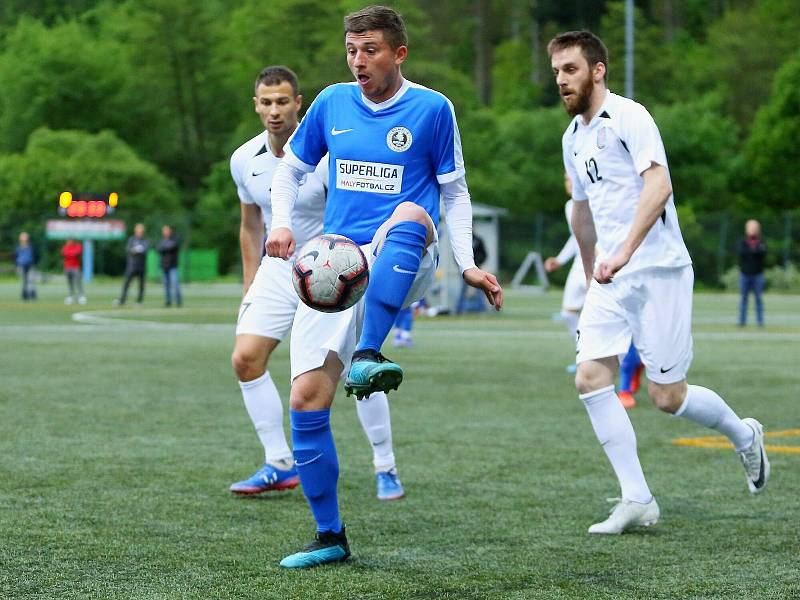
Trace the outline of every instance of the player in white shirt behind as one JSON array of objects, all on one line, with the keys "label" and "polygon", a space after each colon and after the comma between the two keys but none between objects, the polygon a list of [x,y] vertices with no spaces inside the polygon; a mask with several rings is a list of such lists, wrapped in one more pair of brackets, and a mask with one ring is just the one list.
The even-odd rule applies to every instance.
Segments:
[{"label": "player in white shirt behind", "polygon": [[[250,477],[229,487],[234,494],[247,495],[296,487],[299,479],[284,431],[282,402],[268,369],[271,354],[292,326],[300,301],[292,285],[291,262],[263,256],[264,236],[269,233],[272,221],[271,188],[272,176],[284,153],[285,144],[298,125],[298,115],[302,102],[296,75],[285,66],[271,66],[262,70],[255,82],[254,108],[266,130],[238,148],[231,157],[231,172],[241,203],[240,243],[242,256],[244,297],[240,308],[232,364],[238,378],[246,408],[264,448],[266,463]],[[405,495],[396,470],[388,402],[385,393],[377,392],[356,404],[362,426],[372,446],[379,500],[395,500]],[[328,167],[326,155],[313,171],[303,176],[292,215],[298,247],[322,232],[322,217],[326,202]]]},{"label": "player in white shirt behind", "polygon": [[606,86],[608,52],[600,39],[585,30],[560,34],[547,45],[555,80],[567,112],[574,117],[562,139],[564,164],[573,186],[573,231],[578,241],[587,281],[591,281],[578,327],[576,385],[595,432],[618,478],[623,495],[607,520],[590,526],[589,534],[618,534],[631,527],[653,525],[661,513],[644,477],[630,420],[615,394],[613,385],[619,355],[626,353],[632,340],[641,355],[649,382],[649,395],[659,409],[718,431],[730,439],[743,462],[750,493],[763,491],[769,476],[769,463],[764,449],[762,425],[752,418],[740,419],[719,395],[707,388],[687,384],[686,377],[692,358],[691,318],[693,273],[691,263],[678,224],[665,152],[657,126],[643,105],[610,92]]},{"label": "player in white shirt behind", "polygon": [[[570,235],[557,256],[548,257],[544,263],[545,270],[549,273],[556,271],[571,260],[573,261],[564,286],[562,301],[562,309],[560,315],[567,327],[573,340],[576,338],[579,317],[584,303],[587,287],[586,279],[581,261],[577,256],[579,252],[578,244],[571,228],[571,221],[573,202],[570,198],[565,205],[565,214],[570,231]],[[569,177],[564,173],[564,184],[567,195],[571,196],[572,187]],[[567,372],[574,373],[576,369],[575,363],[567,366]]]}]

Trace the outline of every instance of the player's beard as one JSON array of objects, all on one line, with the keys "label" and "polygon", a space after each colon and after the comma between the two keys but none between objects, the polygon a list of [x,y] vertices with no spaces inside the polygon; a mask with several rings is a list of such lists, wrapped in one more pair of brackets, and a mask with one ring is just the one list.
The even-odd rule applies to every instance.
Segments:
[{"label": "player's beard", "polygon": [[594,82],[590,75],[579,89],[574,92],[571,102],[568,102],[567,99],[563,99],[566,111],[572,117],[582,114],[588,111],[591,105],[591,99],[594,89]]}]

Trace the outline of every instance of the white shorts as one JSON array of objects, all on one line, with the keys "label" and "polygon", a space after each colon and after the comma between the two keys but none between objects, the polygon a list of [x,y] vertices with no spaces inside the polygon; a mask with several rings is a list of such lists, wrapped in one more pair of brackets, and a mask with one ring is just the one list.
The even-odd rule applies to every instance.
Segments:
[{"label": "white shorts", "polygon": [[564,288],[562,303],[562,309],[572,311],[579,312],[582,308],[584,304],[587,292],[586,276],[580,256],[576,256],[573,260]]},{"label": "white shorts", "polygon": [[577,363],[626,354],[632,340],[646,368],[647,379],[656,383],[667,384],[685,379],[693,357],[691,327],[693,272],[691,264],[684,267],[644,269],[616,279],[609,284],[602,284],[592,281],[578,324]]},{"label": "white shorts", "polygon": [[[292,380],[304,373],[322,366],[329,352],[336,352],[343,365],[343,373],[349,370],[351,358],[360,337],[364,315],[365,301],[363,297],[355,306],[338,313],[324,313],[310,308],[301,302],[298,307],[292,328],[291,357],[291,374]],[[426,249],[418,272],[404,303],[404,308],[421,299],[435,280],[435,274],[438,262],[438,237],[434,226],[434,240]],[[362,245],[362,249],[372,266],[389,228],[385,223],[377,231],[371,244]]]},{"label": "white shorts", "polygon": [[264,256],[254,279],[244,298],[240,307],[236,330],[236,335],[249,334],[278,340],[282,340],[291,327],[298,306],[300,302],[292,283],[292,261]]}]

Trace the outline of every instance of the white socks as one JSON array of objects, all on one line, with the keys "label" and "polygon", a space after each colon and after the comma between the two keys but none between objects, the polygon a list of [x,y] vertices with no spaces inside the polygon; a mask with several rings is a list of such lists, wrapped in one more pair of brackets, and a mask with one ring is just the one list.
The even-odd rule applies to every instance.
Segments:
[{"label": "white socks", "polygon": [[363,400],[355,402],[358,415],[365,433],[373,448],[373,461],[376,472],[388,471],[395,468],[395,457],[393,452],[392,437],[389,406],[387,397],[384,392],[376,392]]},{"label": "white socks", "polygon": [[750,447],[754,438],[754,431],[740,419],[718,394],[711,390],[697,385],[688,385],[687,395],[683,403],[673,415],[686,418],[701,425],[718,431],[730,439],[738,452]]},{"label": "white socks", "polygon": [[577,336],[577,330],[580,314],[579,312],[575,312],[566,310],[562,310],[560,314],[572,336],[574,340]]},{"label": "white socks", "polygon": [[246,408],[264,448],[266,462],[282,467],[287,463],[291,464],[292,454],[287,442],[284,431],[283,414],[283,407],[280,397],[268,370],[262,376],[254,380],[246,382],[239,382]]},{"label": "white socks", "polygon": [[619,481],[623,499],[644,504],[651,502],[652,495],[645,479],[637,453],[636,436],[627,413],[611,385],[607,387],[579,396],[585,405],[595,433],[605,452]]}]

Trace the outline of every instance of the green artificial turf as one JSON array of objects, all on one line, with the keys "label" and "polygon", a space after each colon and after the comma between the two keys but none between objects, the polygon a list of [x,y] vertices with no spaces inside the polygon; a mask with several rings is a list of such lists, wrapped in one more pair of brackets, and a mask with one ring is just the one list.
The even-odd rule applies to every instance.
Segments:
[{"label": "green artificial turf", "polygon": [[[299,572],[280,569],[277,561],[310,541],[315,527],[300,489],[253,498],[231,498],[226,486],[250,474],[264,457],[243,405],[229,361],[240,287],[235,284],[185,287],[185,309],[162,309],[159,286],[151,286],[144,308],[111,309],[119,283],[89,285],[87,306],[64,306],[60,279],[41,286],[38,302],[22,304],[16,283],[0,283],[0,599],[345,598],[559,599],[800,598],[800,453],[771,453],[773,477],[764,495],[750,497],[737,456],[731,451],[673,445],[675,438],[713,435],[689,422],[657,413],[641,391],[632,415],[645,472],[662,509],[662,522],[650,529],[615,537],[588,537],[586,527],[607,515],[606,499],[620,493],[565,368],[575,354],[563,324],[552,322],[561,294],[531,295],[509,292],[504,313],[416,320],[413,349],[384,350],[406,370],[406,382],[390,397],[396,457],[408,498],[388,504],[376,501],[370,446],[360,428],[352,398],[337,395],[332,422],[341,464],[340,501],[354,557],[348,563]],[[766,296],[767,328],[735,328],[736,298],[730,295],[695,296],[695,357],[689,380],[717,390],[741,416],[756,416],[769,432],[799,428],[800,297]],[[284,398],[288,396],[288,343],[274,355],[270,370]],[[800,447],[800,435],[770,440],[770,444]]]}]

